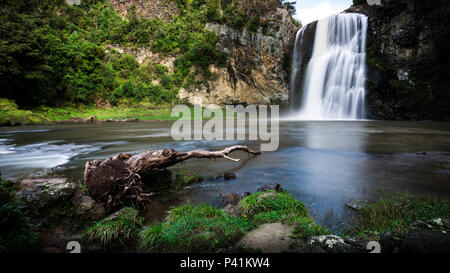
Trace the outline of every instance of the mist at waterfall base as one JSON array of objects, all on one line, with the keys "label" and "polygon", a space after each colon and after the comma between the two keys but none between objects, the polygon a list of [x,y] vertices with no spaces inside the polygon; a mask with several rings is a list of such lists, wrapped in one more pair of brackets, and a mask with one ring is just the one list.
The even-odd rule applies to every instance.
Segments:
[{"label": "mist at waterfall base", "polygon": [[[301,28],[297,33],[294,47],[290,83],[290,113],[287,119],[302,120],[359,120],[365,118],[365,49],[367,25],[367,16],[360,14],[345,13],[333,15],[317,22],[312,55],[305,71],[301,71],[302,63],[302,57],[301,46],[303,42],[303,34],[308,25]],[[302,96],[300,108],[296,110],[293,103],[295,96]],[[304,82],[300,83],[301,74],[305,72]]]}]

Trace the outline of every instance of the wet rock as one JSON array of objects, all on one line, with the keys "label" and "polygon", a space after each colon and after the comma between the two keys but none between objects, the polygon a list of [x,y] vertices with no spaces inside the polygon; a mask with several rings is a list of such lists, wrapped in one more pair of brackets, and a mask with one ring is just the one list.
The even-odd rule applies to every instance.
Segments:
[{"label": "wet rock", "polygon": [[248,196],[252,194],[249,192],[245,192],[241,194],[241,199],[247,196]]},{"label": "wet rock", "polygon": [[224,174],[224,178],[225,180],[229,180],[236,179],[236,174],[232,172],[225,172]]},{"label": "wet rock", "polygon": [[387,231],[380,235],[380,243],[382,246],[382,252],[387,253],[444,253],[450,252],[449,246],[450,244],[450,223],[449,219],[436,218],[425,222],[423,221],[417,221],[411,225],[407,231],[403,233],[398,233]]},{"label": "wet rock", "polygon": [[368,206],[369,202],[368,200],[356,199],[355,199],[348,201],[345,205],[348,207],[357,211],[359,211]]},{"label": "wet rock", "polygon": [[268,191],[269,190],[273,190],[277,192],[281,192],[284,191],[284,190],[280,184],[276,183],[272,183],[264,185],[257,189],[258,192]]},{"label": "wet rock", "polygon": [[36,212],[41,209],[50,207],[56,205],[61,201],[69,200],[75,193],[77,189],[77,184],[67,182],[67,178],[59,177],[55,178],[31,178],[22,180],[19,185],[18,198],[22,206],[32,211]]},{"label": "wet rock", "polygon": [[230,204],[235,206],[238,205],[238,204],[241,199],[240,195],[230,192],[221,192],[220,194],[220,198],[223,205],[224,206],[226,206]]},{"label": "wet rock", "polygon": [[238,217],[241,213],[240,209],[236,205],[228,204],[223,209],[224,212],[230,216],[234,217]]},{"label": "wet rock", "polygon": [[299,251],[303,253],[361,253],[368,252],[364,249],[363,245],[355,241],[343,238],[336,235],[323,235],[319,236],[313,236],[309,238],[305,245],[302,246]]},{"label": "wet rock", "polygon": [[83,195],[82,191],[78,191],[72,199],[72,202],[75,207],[78,208],[77,213],[78,216],[84,219],[97,220],[103,217],[106,213],[106,211],[103,205],[97,202],[89,196],[87,195]]}]

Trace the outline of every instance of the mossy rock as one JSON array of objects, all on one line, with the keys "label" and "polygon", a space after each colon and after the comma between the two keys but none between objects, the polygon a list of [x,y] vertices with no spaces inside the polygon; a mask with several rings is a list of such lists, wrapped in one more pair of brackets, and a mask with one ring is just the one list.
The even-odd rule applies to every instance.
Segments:
[{"label": "mossy rock", "polygon": [[193,171],[183,170],[181,170],[176,174],[175,185],[174,184],[175,189],[179,190],[194,183],[200,182],[204,180],[204,177],[200,174]]},{"label": "mossy rock", "polygon": [[304,204],[300,201],[294,198],[289,194],[285,192],[278,192],[271,190],[269,191],[261,192],[247,196],[240,201],[239,207],[242,211],[244,215],[250,216],[254,216],[260,213],[269,212],[274,212],[276,211],[286,213],[292,213],[297,216],[308,217],[308,212]]}]

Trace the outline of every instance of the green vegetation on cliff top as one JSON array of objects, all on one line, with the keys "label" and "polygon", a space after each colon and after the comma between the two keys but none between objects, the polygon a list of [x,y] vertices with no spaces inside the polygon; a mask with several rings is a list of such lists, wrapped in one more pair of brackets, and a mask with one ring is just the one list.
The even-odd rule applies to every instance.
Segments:
[{"label": "green vegetation on cliff top", "polygon": [[[68,119],[58,109],[72,108],[67,112],[74,112],[73,109],[94,109],[98,102],[106,103],[112,106],[127,105],[131,108],[147,108],[141,104],[151,105],[150,109],[165,109],[177,102],[176,94],[180,88],[205,83],[210,75],[209,66],[213,64],[220,66],[224,64],[226,54],[217,50],[215,33],[204,29],[205,24],[212,21],[229,24],[239,28],[246,27],[256,30],[260,15],[281,5],[278,0],[252,2],[235,0],[225,1],[209,0],[175,1],[181,12],[174,14],[168,20],[143,18],[136,12],[133,4],[125,17],[118,16],[110,0],[81,0],[81,6],[70,6],[63,0],[48,0],[28,2],[7,0],[0,12],[0,33],[2,40],[0,47],[0,83],[2,90],[0,97],[14,100],[19,107],[13,111],[1,111],[0,116],[1,124],[34,123],[40,123],[44,120]],[[117,47],[124,49],[145,48],[162,57],[173,56],[175,60],[172,68],[147,60],[140,63],[130,54],[118,53]],[[115,109],[104,114],[104,118],[135,117],[127,114],[126,107],[121,107],[119,115]],[[52,114],[48,115],[37,109],[43,105],[50,106]],[[96,116],[103,116],[104,111],[100,111]],[[52,116],[57,112],[57,117]]]}]

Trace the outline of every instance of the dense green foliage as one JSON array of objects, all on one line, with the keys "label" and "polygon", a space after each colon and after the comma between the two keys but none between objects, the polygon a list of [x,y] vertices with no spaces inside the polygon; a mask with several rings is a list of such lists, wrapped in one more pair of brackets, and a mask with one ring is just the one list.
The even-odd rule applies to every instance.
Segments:
[{"label": "dense green foliage", "polygon": [[[115,104],[123,100],[129,103],[144,100],[152,102],[156,105],[173,102],[179,87],[185,84],[184,80],[191,72],[190,67],[199,67],[194,71],[208,73],[208,68],[211,63],[223,61],[224,55],[218,52],[215,47],[216,39],[215,34],[204,29],[204,25],[208,19],[202,9],[190,8],[175,16],[167,23],[154,19],[150,20],[137,16],[132,7],[125,19],[118,15],[108,1],[82,1],[82,6],[70,6],[61,0],[51,0],[27,2],[7,0],[0,12],[0,33],[2,40],[0,47],[0,83],[3,87],[2,97],[15,99],[19,106],[53,105],[62,102],[90,104],[101,98]],[[173,74],[150,62],[139,65],[132,55],[120,55],[114,50],[106,50],[108,45],[112,44],[127,47],[150,47],[153,52],[177,56]],[[159,80],[159,84],[153,84],[152,80]]]},{"label": "dense green foliage", "polygon": [[[109,0],[81,0],[81,6],[70,6],[63,0],[23,1],[3,0],[0,16],[0,34],[2,38],[0,45],[0,83],[2,90],[0,97],[14,100],[20,108],[34,108],[41,106],[93,105],[98,102],[114,105],[122,105],[152,108],[170,107],[175,101],[179,88],[201,83],[209,78],[211,64],[224,65],[227,54],[216,49],[216,34],[203,28],[207,22],[215,22],[224,23],[239,28],[247,27],[250,31],[257,31],[260,23],[260,16],[280,6],[289,5],[289,2],[276,0],[265,1],[219,0],[172,0],[179,6],[179,12],[166,19],[148,19],[137,14],[135,6],[131,5],[124,18],[118,14]],[[146,60],[140,63],[129,53],[137,48],[149,50],[163,58],[167,56],[175,57],[174,67],[170,70],[163,65]],[[27,113],[16,113],[12,116],[0,112],[3,119],[15,119],[17,115],[19,120],[11,123],[36,123],[43,122],[36,116],[32,122],[24,118]],[[125,53],[119,53],[116,48],[125,49]]]},{"label": "dense green foliage", "polygon": [[2,179],[0,173],[0,253],[23,252],[33,252],[36,248],[40,234],[32,230],[28,224],[26,219],[18,207],[15,190],[13,182]]},{"label": "dense green foliage", "polygon": [[358,218],[357,224],[351,228],[350,233],[363,238],[371,237],[375,237],[385,231],[400,232],[406,231],[409,226],[416,221],[420,220],[425,221],[435,218],[446,218],[450,217],[450,200],[441,200],[437,198],[428,198],[403,194],[395,195],[387,195],[381,198],[376,202],[368,204],[370,205],[363,208]]},{"label": "dense green foliage", "polygon": [[101,244],[104,247],[109,247],[119,245],[125,245],[137,238],[139,232],[143,225],[144,218],[139,216],[137,209],[126,207],[107,218],[97,222],[86,230],[85,237],[87,241]]}]

